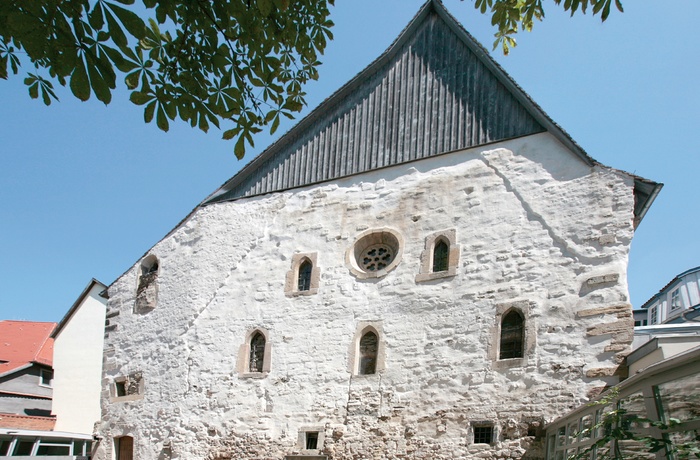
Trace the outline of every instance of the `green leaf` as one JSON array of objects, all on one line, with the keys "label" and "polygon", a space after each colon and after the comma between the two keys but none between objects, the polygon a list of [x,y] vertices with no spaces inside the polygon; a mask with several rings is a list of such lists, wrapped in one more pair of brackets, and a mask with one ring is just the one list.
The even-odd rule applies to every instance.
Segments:
[{"label": "green leaf", "polygon": [[234,153],[235,155],[239,160],[243,158],[245,154],[245,139],[243,135],[241,135],[236,142],[234,149]]},{"label": "green leaf", "polygon": [[169,125],[168,118],[163,108],[162,104],[159,104],[157,109],[156,118],[156,124],[162,131],[167,132],[169,129]]},{"label": "green leaf", "polygon": [[111,102],[111,92],[105,79],[99,72],[92,60],[88,60],[88,64],[87,68],[91,86],[98,100],[107,105]]},{"label": "green leaf", "polygon": [[95,5],[93,9],[88,13],[88,20],[93,29],[97,30],[101,30],[104,25],[103,11],[102,10],[101,2],[98,1]]},{"label": "green leaf", "polygon": [[157,100],[154,100],[146,106],[144,110],[144,120],[146,123],[150,123],[152,121],[155,110]]},{"label": "green leaf", "polygon": [[263,16],[264,18],[269,17],[272,11],[273,7],[272,0],[257,0],[257,3],[258,9]]},{"label": "green leaf", "polygon": [[224,140],[229,140],[233,138],[236,134],[237,130],[234,128],[235,129],[230,129],[224,132],[222,138]]},{"label": "green leaf", "polygon": [[125,48],[127,45],[127,39],[124,33],[112,14],[106,11],[106,17],[110,35],[115,44],[120,48]]},{"label": "green leaf", "polygon": [[32,99],[37,99],[38,97],[38,83],[35,82],[35,83],[29,86],[28,89],[29,94]]},{"label": "green leaf", "polygon": [[153,99],[152,95],[136,91],[135,91],[131,93],[129,98],[131,102],[137,105],[142,105],[147,103]]},{"label": "green leaf", "polygon": [[137,15],[131,11],[111,3],[105,3],[118,18],[131,35],[138,39],[144,38],[146,33],[146,29],[144,21]]},{"label": "green leaf", "polygon": [[81,58],[73,71],[70,80],[70,89],[75,96],[82,101],[87,101],[90,96],[90,87],[86,70],[82,59]]}]

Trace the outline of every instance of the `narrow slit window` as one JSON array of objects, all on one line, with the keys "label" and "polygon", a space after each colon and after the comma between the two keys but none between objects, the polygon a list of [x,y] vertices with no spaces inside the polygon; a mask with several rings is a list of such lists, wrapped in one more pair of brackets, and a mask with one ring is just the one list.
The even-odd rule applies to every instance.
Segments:
[{"label": "narrow slit window", "polygon": [[127,396],[126,382],[124,381],[117,381],[119,382],[115,382],[115,392],[117,397]]},{"label": "narrow slit window", "polygon": [[359,367],[359,374],[362,375],[376,374],[377,353],[378,347],[378,337],[374,332],[370,331],[362,336],[359,345],[360,358]]},{"label": "narrow slit window", "polygon": [[250,347],[249,367],[249,371],[259,373],[263,372],[263,367],[265,347],[265,339],[263,335],[258,331],[251,340]]},{"label": "narrow slit window", "polygon": [[299,267],[298,278],[298,291],[309,291],[311,286],[311,281],[312,271],[313,267],[311,262],[306,258]]},{"label": "narrow slit window", "polygon": [[440,240],[435,245],[433,253],[433,263],[432,272],[438,272],[448,271],[448,262],[449,248],[447,244],[444,240]]},{"label": "narrow slit window", "polygon": [[519,311],[512,311],[503,317],[501,325],[500,348],[499,359],[523,358],[524,321]]}]

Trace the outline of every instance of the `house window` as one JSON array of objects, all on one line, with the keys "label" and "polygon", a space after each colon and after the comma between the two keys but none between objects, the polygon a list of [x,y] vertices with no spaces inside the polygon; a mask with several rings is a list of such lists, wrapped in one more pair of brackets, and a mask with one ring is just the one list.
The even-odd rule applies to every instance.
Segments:
[{"label": "house window", "polygon": [[425,239],[425,245],[420,257],[420,267],[415,279],[416,282],[423,282],[452,277],[456,275],[459,261],[460,248],[457,242],[455,229],[445,230],[428,235]]},{"label": "house window", "polygon": [[113,386],[111,393],[112,401],[115,402],[131,401],[143,399],[145,392],[145,386],[142,372],[134,372],[125,376],[119,376],[114,379]]},{"label": "house window", "polygon": [[449,248],[446,242],[441,239],[435,246],[433,253],[433,265],[432,270],[434,273],[446,271],[448,270],[448,264]]},{"label": "house window", "polygon": [[500,341],[500,348],[499,359],[523,358],[524,321],[522,315],[516,310],[512,310],[504,316],[501,322]]},{"label": "house window", "polygon": [[474,444],[491,444],[493,440],[493,425],[477,425],[473,427],[474,435]]},{"label": "house window", "polygon": [[307,291],[310,289],[311,283],[312,269],[313,267],[311,263],[307,258],[302,263],[299,268],[298,283],[297,291]]},{"label": "house window", "polygon": [[51,387],[52,385],[53,375],[53,371],[51,370],[42,369],[41,371],[40,378],[40,385],[42,386]]},{"label": "house window", "polygon": [[266,341],[264,336],[260,332],[256,332],[250,342],[249,372],[254,372],[259,373],[263,372],[263,367]]},{"label": "house window", "polygon": [[359,344],[359,354],[360,358],[359,367],[359,374],[362,375],[376,374],[376,369],[378,345],[378,339],[377,334],[371,331],[367,331],[362,337]]},{"label": "house window", "polygon": [[318,292],[320,279],[320,270],[317,265],[317,253],[295,253],[292,257],[290,270],[286,274],[284,290],[287,297],[306,296],[313,295]]},{"label": "house window", "polygon": [[682,305],[681,304],[681,298],[679,289],[675,289],[671,294],[671,311],[674,311],[680,309]]},{"label": "house window", "polygon": [[311,450],[313,449],[317,449],[318,443],[318,432],[306,432],[305,435],[305,449]]},{"label": "house window", "polygon": [[364,231],[358,236],[354,243],[346,252],[346,265],[352,274],[359,279],[379,278],[384,276],[395,268],[401,260],[403,240],[400,234],[393,230],[385,228]]},{"label": "house window", "polygon": [[654,305],[650,310],[649,317],[649,324],[658,324],[658,305]]}]

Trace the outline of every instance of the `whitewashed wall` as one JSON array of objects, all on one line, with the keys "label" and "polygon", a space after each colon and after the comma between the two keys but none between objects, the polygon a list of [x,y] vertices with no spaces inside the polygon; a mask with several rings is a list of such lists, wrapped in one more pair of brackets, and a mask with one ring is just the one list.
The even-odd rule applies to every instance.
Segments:
[{"label": "whitewashed wall", "polygon": [[[333,459],[538,457],[540,445],[526,433],[529,422],[552,419],[585,401],[589,392],[615,381],[614,370],[632,338],[632,320],[626,281],[627,258],[633,231],[633,180],[623,173],[602,167],[588,167],[546,133],[478,149],[464,151],[312,187],[203,207],[150,251],[160,259],[157,307],[148,313],[133,314],[139,262],[109,288],[108,314],[115,314],[106,340],[102,435],[96,458],[110,458],[113,437],[133,435],[138,459],[276,458],[298,451],[298,431],[306,426],[320,426],[325,437],[323,453]],[[370,228],[391,227],[404,238],[403,257],[396,269],[379,280],[357,280],[345,266],[345,254],[357,235]],[[493,360],[497,306],[518,300],[530,305],[528,324],[535,333],[534,347],[524,367],[506,367]],[[416,284],[425,238],[433,232],[455,228],[461,251],[456,277]],[[359,322],[378,321],[384,333],[386,369],[378,375],[350,377],[349,353]],[[271,371],[264,379],[242,379],[236,371],[238,353],[247,333],[256,326],[267,329],[272,344]],[[285,277],[295,252],[317,252],[321,274],[318,295],[289,297],[284,294]],[[144,384],[143,399],[113,403],[108,391],[115,378],[141,371]],[[471,423],[493,422],[499,439],[493,446],[471,444]]]},{"label": "whitewashed wall", "polygon": [[52,413],[57,416],[54,430],[59,431],[86,434],[92,434],[95,424],[101,418],[100,405],[102,366],[106,301],[98,295],[105,289],[103,285],[95,284],[56,337],[54,345],[54,380]]}]

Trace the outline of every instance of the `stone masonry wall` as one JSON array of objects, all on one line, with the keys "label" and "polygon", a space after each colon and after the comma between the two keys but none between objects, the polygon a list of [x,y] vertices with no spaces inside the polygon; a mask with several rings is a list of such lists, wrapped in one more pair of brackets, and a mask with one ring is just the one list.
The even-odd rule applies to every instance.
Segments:
[{"label": "stone masonry wall", "polygon": [[[590,393],[617,381],[616,368],[631,339],[632,320],[626,285],[627,256],[632,235],[633,183],[630,176],[599,166],[589,168],[546,133],[483,148],[459,152],[317,186],[202,207],[150,251],[159,261],[157,306],[143,313],[134,310],[140,261],[110,287],[103,385],[103,417],[96,459],[113,458],[113,438],[132,435],[137,459],[283,459],[287,455],[327,455],[330,460],[391,459],[542,458],[541,425],[587,400]],[[346,253],[360,233],[377,228],[390,228],[402,237],[402,259],[385,277],[361,280],[352,274],[345,262]],[[416,283],[427,236],[454,229],[460,252],[455,275]],[[527,346],[523,359],[497,360],[498,316],[513,304],[525,311]],[[364,323],[379,329],[384,367],[377,375],[352,375],[353,340]],[[302,296],[285,296],[285,279],[295,253],[317,253],[318,293]],[[248,334],[257,327],[267,331],[270,373],[249,376],[236,369]],[[138,399],[115,396],[114,381],[141,372],[143,393]],[[494,443],[474,444],[474,426],[493,424]],[[319,431],[319,450],[303,451],[299,432]]]}]

